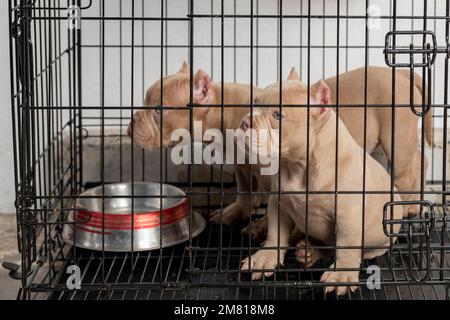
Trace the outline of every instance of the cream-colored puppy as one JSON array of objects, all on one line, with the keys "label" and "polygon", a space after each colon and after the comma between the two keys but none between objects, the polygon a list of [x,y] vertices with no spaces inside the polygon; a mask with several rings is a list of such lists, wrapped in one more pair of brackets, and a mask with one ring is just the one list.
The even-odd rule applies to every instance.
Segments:
[{"label": "cream-colored puppy", "polygon": [[[166,108],[162,111],[158,109],[147,109],[136,112],[128,128],[128,134],[133,136],[133,142],[145,149],[151,149],[172,146],[171,136],[174,130],[181,128],[189,129],[190,117],[190,111],[186,108],[190,100],[190,86],[189,65],[184,62],[178,73],[165,77],[162,82],[158,80],[146,91],[145,106],[150,107],[156,107],[161,106],[161,91],[162,93],[162,105]],[[211,81],[210,77],[202,70],[198,70],[193,77],[193,103],[199,105],[193,108],[193,121],[201,121],[203,132],[211,128],[221,129],[221,107],[212,107],[208,105],[221,105],[222,85]],[[223,100],[224,106],[223,123],[224,129],[231,128],[238,128],[242,117],[249,112],[249,107],[243,107],[244,104],[250,106],[250,85],[225,83],[223,87],[224,96]],[[254,99],[261,90],[254,87],[253,93]],[[162,134],[162,147],[159,143]],[[162,130],[160,125],[162,115]]]},{"label": "cream-colored puppy", "polygon": [[[395,157],[392,153],[392,109],[388,106],[392,105],[392,69],[377,67],[367,67],[367,100],[366,151],[371,154],[379,145],[384,151],[392,165],[394,158],[394,184],[400,192],[418,192],[401,195],[402,200],[408,201],[421,199],[419,195],[421,179],[421,154],[418,144],[419,131],[418,126],[419,117],[413,114],[408,106],[410,102],[410,79],[408,70],[400,70],[396,71],[395,94],[395,103],[403,107],[395,107]],[[337,104],[337,82],[339,78],[339,104],[344,105],[339,107],[339,116],[352,136],[360,146],[364,146],[364,112],[365,90],[365,68],[360,68],[324,80],[330,89],[330,100],[332,104]],[[267,228],[267,222],[266,217],[253,221],[251,228],[247,227],[244,232],[250,232],[257,241],[264,238]],[[414,103],[418,105],[422,104],[422,81],[420,76],[416,75],[413,89]],[[428,111],[425,118],[426,140],[431,146],[432,112]],[[419,206],[413,205],[407,207],[403,214],[418,215]],[[287,80],[300,80],[297,73],[293,67]],[[426,172],[427,166],[427,159],[425,159],[423,171]]]},{"label": "cream-colored puppy", "polygon": [[[281,156],[280,170],[281,182],[279,186],[277,174],[271,177],[271,191],[293,192],[306,191],[306,172],[308,172],[308,208],[306,212],[306,199],[304,194],[281,194],[280,199],[280,212],[278,213],[278,195],[271,195],[268,204],[268,227],[267,238],[262,249],[242,262],[242,270],[253,271],[252,279],[260,279],[264,272],[268,277],[277,266],[283,264],[291,232],[295,226],[301,232],[330,246],[336,246],[335,263],[321,276],[321,281],[328,283],[358,283],[361,259],[370,259],[386,252],[391,239],[384,234],[382,221],[384,204],[390,201],[390,177],[384,168],[362,149],[354,139],[344,124],[327,105],[331,100],[330,88],[323,80],[310,87],[310,103],[318,106],[310,108],[309,123],[306,107],[284,107],[281,112],[278,107],[263,107],[279,104],[280,83],[269,86],[258,97],[256,103],[260,105],[254,114],[253,129],[258,130],[267,130],[269,139],[262,140],[257,130],[253,134],[252,152],[257,153],[262,143],[266,143],[269,154]],[[299,81],[291,80],[282,83],[282,104],[287,105],[307,105],[307,87]],[[337,294],[341,295],[347,292],[347,286],[337,286]],[[398,207],[392,214],[394,218],[401,219],[402,213]],[[247,115],[243,120],[243,127],[248,129],[250,120]],[[337,185],[335,183],[336,155],[338,162]],[[382,193],[368,193],[363,196],[361,191],[364,187],[367,192],[377,191]],[[365,159],[365,187],[363,183],[363,171]],[[328,286],[326,292],[333,291],[336,286]],[[396,194],[393,200],[401,200]],[[335,198],[335,190],[340,192]],[[335,153],[338,144],[338,154]],[[396,225],[394,232],[399,229]]]},{"label": "cream-colored puppy", "polygon": [[[161,91],[163,96],[162,105],[167,109],[147,109],[136,112],[128,128],[128,133],[135,143],[145,149],[152,149],[173,146],[174,142],[170,138],[175,129],[183,128],[189,130],[190,126],[190,112],[186,108],[190,100],[190,66],[184,62],[178,73],[165,77],[162,82],[158,80],[148,89],[146,94],[145,105],[149,107],[156,107],[161,105]],[[211,128],[221,129],[222,108],[218,107],[211,107],[208,105],[221,105],[222,88],[224,93],[223,129],[238,129],[243,116],[248,113],[251,102],[251,87],[248,85],[227,83],[223,84],[213,82],[205,71],[198,70],[193,77],[193,102],[200,105],[193,108],[193,121],[201,121],[203,132]],[[252,196],[249,203],[249,197],[242,195],[237,195],[236,201],[224,208],[222,216],[217,209],[211,216],[211,221],[215,223],[223,223],[228,225],[237,220],[246,220],[249,215],[249,210],[259,206],[259,197]],[[235,165],[235,178],[238,191],[248,191],[250,187],[250,170],[248,165]],[[253,86],[253,101],[262,89]],[[257,190],[257,181],[254,182],[253,189]],[[160,141],[162,135],[162,146]]]},{"label": "cream-colored puppy", "polygon": [[[366,150],[369,154],[373,152],[377,146],[381,146],[393,168],[394,184],[400,192],[419,192],[421,184],[421,153],[418,140],[419,136],[418,122],[420,118],[415,115],[410,109],[410,79],[409,70],[401,69],[396,72],[395,91],[395,132],[394,147],[392,143],[392,92],[393,88],[392,81],[392,69],[379,67],[367,67],[367,105]],[[364,67],[339,75],[339,104],[346,105],[355,105],[359,107],[339,107],[339,115],[350,133],[360,146],[364,146],[364,117],[365,83],[365,72]],[[423,92],[421,76],[414,75],[413,92],[415,105],[421,105]],[[426,113],[425,122],[425,139],[431,146],[432,134],[432,111]],[[331,89],[330,98],[335,105],[337,99],[337,76],[324,80]],[[420,200],[419,194],[401,194],[402,201]],[[420,206],[410,206],[405,210],[405,214],[418,215]],[[425,157],[423,172],[427,171],[427,161]],[[395,149],[395,155],[391,152]]]}]

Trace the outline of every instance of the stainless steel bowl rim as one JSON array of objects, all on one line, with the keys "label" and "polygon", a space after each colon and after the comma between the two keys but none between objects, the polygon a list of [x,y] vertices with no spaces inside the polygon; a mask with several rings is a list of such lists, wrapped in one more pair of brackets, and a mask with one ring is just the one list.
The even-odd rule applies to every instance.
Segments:
[{"label": "stainless steel bowl rim", "polygon": [[[76,203],[74,228],[75,246],[92,250],[101,250],[113,252],[122,252],[137,251],[146,251],[175,245],[187,241],[191,237],[197,237],[206,227],[206,220],[197,212],[190,212],[188,199],[183,191],[175,186],[153,182],[138,182],[134,184],[135,193],[131,194],[132,183],[125,183],[107,184],[90,189],[82,193]],[[104,187],[104,194],[111,197],[106,199],[102,197]],[[140,196],[133,200],[132,194]],[[159,197],[162,188],[163,197]],[[159,235],[162,231],[162,243]],[[133,202],[134,210],[130,210]],[[161,212],[160,205],[163,209]]]},{"label": "stainless steel bowl rim", "polygon": [[[126,182],[122,183],[112,183],[104,185],[105,189],[113,187],[131,187],[134,183],[134,187],[151,186],[156,186],[170,189],[174,193],[169,196],[180,198],[178,202],[172,205],[163,208],[163,210],[172,209],[183,204],[183,202],[187,200],[185,192],[179,188],[172,185],[156,182]],[[103,197],[102,194],[98,194],[98,191],[103,189],[103,185],[102,185],[86,190],[80,194],[76,202],[76,207],[80,209],[84,209],[90,212],[98,212],[97,210],[93,210],[87,205],[84,202],[88,200],[97,199],[102,200]],[[131,198],[136,195],[140,197],[146,195],[139,195],[135,193],[133,194],[118,194],[113,196],[115,197],[110,199],[112,200],[117,199],[122,197],[125,198]],[[152,195],[152,198],[160,199],[166,197],[163,192],[163,196],[157,195]],[[130,213],[132,211],[130,207]],[[106,210],[104,213],[108,213]]]}]

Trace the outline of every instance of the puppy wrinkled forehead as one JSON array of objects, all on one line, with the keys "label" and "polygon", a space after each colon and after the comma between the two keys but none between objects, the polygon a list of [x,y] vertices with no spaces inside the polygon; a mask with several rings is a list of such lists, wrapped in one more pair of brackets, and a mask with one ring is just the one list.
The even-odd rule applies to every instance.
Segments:
[{"label": "puppy wrinkled forehead", "polygon": [[244,117],[250,118],[253,114],[253,117],[260,116],[261,114],[261,109],[259,108],[254,108],[252,112],[250,112],[243,117],[246,118]]},{"label": "puppy wrinkled forehead", "polygon": [[280,89],[282,90],[281,101],[282,104],[300,104],[304,102],[303,100],[307,101],[306,100],[308,89],[307,85],[299,81],[291,80],[281,82],[281,88],[279,82],[278,82],[267,87],[264,90],[259,96],[256,101],[256,104],[264,105],[265,104],[271,105],[275,105],[280,103]]},{"label": "puppy wrinkled forehead", "polygon": [[163,79],[156,82],[148,89],[146,97],[146,104],[154,104],[158,105],[161,104],[161,83],[162,85],[162,104],[166,105],[177,104],[183,104],[187,103],[188,99],[189,91],[189,78],[183,75],[177,74],[175,75],[169,76]]}]

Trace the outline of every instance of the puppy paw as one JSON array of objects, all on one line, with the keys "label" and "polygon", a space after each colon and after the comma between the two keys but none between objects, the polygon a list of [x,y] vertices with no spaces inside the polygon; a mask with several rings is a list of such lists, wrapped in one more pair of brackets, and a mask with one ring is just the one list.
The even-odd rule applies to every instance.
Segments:
[{"label": "puppy paw", "polygon": [[251,237],[256,243],[260,243],[264,241],[266,239],[267,235],[267,217],[263,217],[252,220],[252,223],[242,229],[241,232],[243,234]]},{"label": "puppy paw", "polygon": [[[355,283],[359,282],[359,271],[326,271],[321,277],[320,281],[328,284],[331,283]],[[357,290],[357,286],[327,286],[325,289],[325,295],[331,292],[336,291],[337,296],[345,295],[349,289],[353,292]],[[333,266],[329,267],[333,269]]]},{"label": "puppy paw", "polygon": [[267,277],[271,277],[274,273],[274,269],[279,265],[283,265],[282,260],[284,260],[284,254],[280,251],[280,264],[278,260],[277,262],[278,254],[277,250],[260,250],[250,257],[248,257],[242,261],[241,271],[251,271],[256,269],[261,270],[267,269],[267,271],[258,271],[252,273],[252,279],[257,280],[262,279],[263,275]]},{"label": "puppy paw", "polygon": [[306,246],[307,243],[305,239],[301,239],[297,244],[296,246],[296,250],[295,254],[298,262],[299,262],[302,267],[304,267],[308,268],[315,264],[318,259],[319,261],[320,257],[319,253],[316,249],[312,248],[311,249],[312,243],[308,242],[308,246]]},{"label": "puppy paw", "polygon": [[221,211],[222,210],[218,209],[211,213],[209,221],[214,224],[219,224],[230,225],[237,221],[242,220],[244,215],[243,213],[242,206],[241,204],[234,202],[223,209],[223,212],[221,216]]}]

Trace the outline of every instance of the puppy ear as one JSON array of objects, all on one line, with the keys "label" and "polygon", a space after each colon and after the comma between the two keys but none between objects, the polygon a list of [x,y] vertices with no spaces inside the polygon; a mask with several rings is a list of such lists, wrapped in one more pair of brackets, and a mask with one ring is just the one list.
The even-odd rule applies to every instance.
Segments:
[{"label": "puppy ear", "polygon": [[185,61],[184,60],[182,66],[178,72],[179,73],[184,74],[188,74],[190,70],[190,68],[189,64]]},{"label": "puppy ear", "polygon": [[212,83],[210,78],[208,74],[201,69],[199,69],[194,77],[194,101],[203,104],[212,104],[213,100]]},{"label": "puppy ear", "polygon": [[294,80],[299,81],[300,79],[295,67],[292,67],[292,68],[288,77],[287,80]]},{"label": "puppy ear", "polygon": [[151,95],[153,90],[153,86],[149,88],[146,92],[144,103],[147,106],[149,106],[151,101]]},{"label": "puppy ear", "polygon": [[330,104],[331,98],[331,91],[329,87],[325,81],[321,80],[320,80],[312,86],[310,90],[311,98],[311,99],[315,105],[316,104],[326,105]]},{"label": "puppy ear", "polygon": [[324,119],[329,117],[330,111],[328,105],[331,101],[331,91],[329,87],[324,80],[320,80],[312,86],[310,90],[311,98],[311,104],[320,105],[319,107],[315,107],[311,108],[311,115],[316,119]]}]

